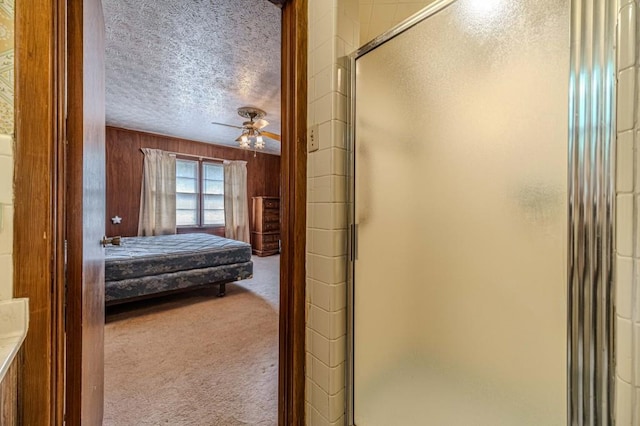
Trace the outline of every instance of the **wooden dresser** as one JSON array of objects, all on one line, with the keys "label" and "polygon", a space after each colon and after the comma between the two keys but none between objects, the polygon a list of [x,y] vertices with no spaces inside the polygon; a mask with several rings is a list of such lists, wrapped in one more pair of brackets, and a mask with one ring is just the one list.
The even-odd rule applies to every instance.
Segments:
[{"label": "wooden dresser", "polygon": [[278,197],[258,196],[260,197],[252,197],[253,201],[253,219],[251,237],[251,242],[254,254],[261,256],[267,256],[279,253],[280,249],[280,200]]}]

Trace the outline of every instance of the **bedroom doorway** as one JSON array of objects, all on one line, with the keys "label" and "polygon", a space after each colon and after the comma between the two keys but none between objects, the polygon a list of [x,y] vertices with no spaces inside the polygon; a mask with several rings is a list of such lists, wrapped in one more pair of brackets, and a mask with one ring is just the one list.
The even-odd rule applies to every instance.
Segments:
[{"label": "bedroom doorway", "polygon": [[[83,4],[61,1],[20,4],[15,28],[23,43],[17,47],[16,102],[16,212],[15,295],[30,297],[32,309],[30,332],[24,347],[25,370],[21,389],[22,413],[25,424],[59,424],[65,416],[66,424],[99,424],[102,420],[102,390],[99,373],[102,362],[100,355],[101,325],[94,320],[99,317],[104,302],[91,297],[92,285],[100,282],[99,272],[93,279],[87,272],[101,261],[85,249],[95,246],[100,239],[83,230],[89,223],[91,191],[99,187],[99,180],[91,175],[101,169],[85,162],[95,152],[88,143],[101,132],[87,124],[99,114],[99,108],[91,112],[93,89],[100,89],[100,80],[86,78],[96,63],[95,51],[87,48],[95,41],[95,29],[99,29],[91,15],[97,2],[86,0]],[[302,424],[304,415],[304,257],[306,170],[306,83],[306,54],[306,0],[278,1],[282,6],[282,97],[281,216],[280,292],[278,386],[278,424]],[[65,75],[67,52],[69,56],[68,70],[79,70],[77,84],[70,84],[68,102],[78,115],[75,124],[66,123]],[[80,281],[64,291],[65,246],[69,265],[77,263]],[[34,269],[34,256],[53,261]],[[76,150],[64,156],[66,135]],[[29,211],[42,211],[46,220],[34,219]],[[27,16],[38,16],[41,26],[22,18]],[[66,370],[64,364],[65,340],[69,343]],[[64,23],[68,11],[70,15],[68,38]],[[42,348],[48,348],[49,359],[41,358]],[[73,236],[80,242],[80,247],[66,237]],[[26,123],[49,123],[41,128]],[[65,317],[65,296],[70,303]],[[26,47],[38,45],[35,54]],[[65,319],[69,328],[64,332]]]},{"label": "bedroom doorway", "polygon": [[[279,303],[280,159],[280,92],[281,9],[267,1],[254,2],[219,0],[212,2],[184,1],[178,9],[170,2],[101,0],[105,23],[106,237],[121,236],[120,244],[105,247],[104,423],[108,425],[143,424],[276,424],[278,415],[277,395]],[[246,53],[259,45],[260,49],[247,62]]]}]

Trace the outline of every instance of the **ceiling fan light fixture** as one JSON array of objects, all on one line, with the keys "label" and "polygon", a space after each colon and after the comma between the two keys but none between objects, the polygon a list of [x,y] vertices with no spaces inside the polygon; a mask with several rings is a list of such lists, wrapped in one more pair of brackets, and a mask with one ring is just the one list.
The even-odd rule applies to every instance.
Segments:
[{"label": "ceiling fan light fixture", "polygon": [[242,134],[238,141],[241,148],[248,149],[250,148],[250,142],[248,137],[247,134]]},{"label": "ceiling fan light fixture", "polygon": [[236,140],[241,148],[249,149],[253,147],[255,149],[263,149],[267,147],[263,137],[272,139],[278,142],[281,140],[280,135],[270,132],[261,130],[270,123],[262,118],[266,116],[266,111],[253,107],[242,107],[238,109],[238,114],[249,120],[242,123],[242,127],[223,123],[212,122],[212,124],[235,128],[242,130],[241,134]]}]

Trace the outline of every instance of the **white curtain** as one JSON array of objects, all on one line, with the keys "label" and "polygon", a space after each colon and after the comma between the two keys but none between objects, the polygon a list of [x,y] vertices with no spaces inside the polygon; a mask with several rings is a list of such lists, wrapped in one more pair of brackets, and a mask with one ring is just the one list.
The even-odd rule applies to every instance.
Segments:
[{"label": "white curtain", "polygon": [[141,195],[141,201],[138,232],[138,236],[146,236],[170,234],[176,234],[176,166],[175,155],[157,149],[141,148],[144,155],[143,177]]},{"label": "white curtain", "polygon": [[225,212],[225,237],[232,239],[246,242],[250,242],[247,188],[247,173],[245,161],[230,161],[224,160],[224,190]]}]

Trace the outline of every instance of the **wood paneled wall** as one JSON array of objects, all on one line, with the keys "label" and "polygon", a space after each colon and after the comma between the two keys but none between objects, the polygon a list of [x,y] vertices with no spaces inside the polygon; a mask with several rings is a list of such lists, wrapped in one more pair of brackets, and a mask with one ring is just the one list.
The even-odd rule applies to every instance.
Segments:
[{"label": "wood paneled wall", "polygon": [[19,419],[18,404],[18,377],[19,365],[21,362],[21,351],[13,360],[2,381],[0,384],[0,425],[7,426],[15,426],[22,424]]},{"label": "wood paneled wall", "polygon": [[[140,148],[152,148],[191,155],[218,158],[230,160],[242,160],[247,162],[247,185],[250,215],[251,215],[251,196],[280,196],[280,156],[258,152],[255,158],[253,151],[215,145],[137,131],[107,126],[106,131],[106,223],[105,228],[107,236],[137,236],[143,166],[143,155]],[[123,219],[120,225],[112,225],[111,218],[117,215]],[[223,236],[223,230],[211,228],[210,232]]]}]

